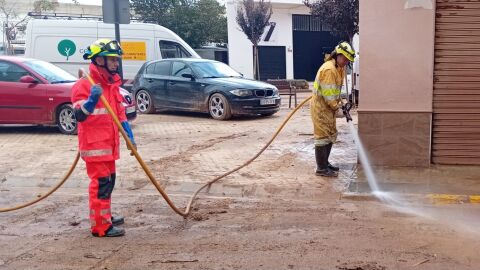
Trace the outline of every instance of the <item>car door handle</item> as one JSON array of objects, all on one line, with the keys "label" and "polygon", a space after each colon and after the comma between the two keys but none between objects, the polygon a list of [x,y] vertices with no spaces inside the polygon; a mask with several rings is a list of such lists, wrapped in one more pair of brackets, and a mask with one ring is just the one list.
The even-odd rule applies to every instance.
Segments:
[{"label": "car door handle", "polygon": [[154,80],[152,79],[148,79],[146,80],[150,83],[154,82]]},{"label": "car door handle", "polygon": [[175,82],[169,82],[170,85],[175,85],[177,83]]}]

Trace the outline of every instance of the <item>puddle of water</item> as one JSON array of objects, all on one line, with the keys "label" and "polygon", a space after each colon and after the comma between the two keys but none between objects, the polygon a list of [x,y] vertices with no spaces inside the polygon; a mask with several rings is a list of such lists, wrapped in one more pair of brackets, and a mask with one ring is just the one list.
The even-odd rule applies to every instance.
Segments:
[{"label": "puddle of water", "polygon": [[480,234],[480,228],[476,225],[480,223],[480,217],[478,217],[478,212],[480,209],[480,205],[450,205],[446,207],[432,206],[426,206],[416,205],[401,196],[400,194],[392,192],[384,192],[379,186],[378,181],[373,170],[368,157],[359,137],[358,133],[351,120],[349,123],[349,128],[352,135],[357,146],[358,152],[358,157],[361,163],[371,191],[374,196],[391,208],[399,212],[416,216],[431,220],[451,227],[459,231],[470,233]]}]

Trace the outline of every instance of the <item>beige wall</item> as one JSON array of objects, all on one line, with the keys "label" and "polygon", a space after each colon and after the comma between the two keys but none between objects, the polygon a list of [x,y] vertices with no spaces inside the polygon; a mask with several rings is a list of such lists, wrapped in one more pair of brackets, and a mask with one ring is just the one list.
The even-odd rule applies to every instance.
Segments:
[{"label": "beige wall", "polygon": [[360,54],[361,58],[360,67],[360,99],[359,111],[404,112],[432,112],[434,23],[435,9],[428,10],[423,8],[403,9],[407,0],[360,0],[360,41],[361,47]]}]

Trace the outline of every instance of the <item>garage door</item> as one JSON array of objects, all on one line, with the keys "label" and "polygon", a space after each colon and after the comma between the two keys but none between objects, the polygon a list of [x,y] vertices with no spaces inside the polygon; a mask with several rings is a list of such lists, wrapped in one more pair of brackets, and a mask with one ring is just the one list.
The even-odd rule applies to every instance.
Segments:
[{"label": "garage door", "polygon": [[293,47],[294,69],[294,79],[305,79],[309,81],[313,81],[319,68],[324,62],[324,58],[325,54],[330,54],[341,39],[332,35],[330,32],[329,28],[322,24],[319,18],[309,15],[292,15],[293,35]]},{"label": "garage door", "polygon": [[265,81],[268,79],[286,79],[286,50],[285,46],[258,46],[259,60],[259,64],[260,80]]},{"label": "garage door", "polygon": [[433,117],[432,162],[439,164],[472,164],[480,165],[480,0],[436,0],[436,26],[435,49]]}]

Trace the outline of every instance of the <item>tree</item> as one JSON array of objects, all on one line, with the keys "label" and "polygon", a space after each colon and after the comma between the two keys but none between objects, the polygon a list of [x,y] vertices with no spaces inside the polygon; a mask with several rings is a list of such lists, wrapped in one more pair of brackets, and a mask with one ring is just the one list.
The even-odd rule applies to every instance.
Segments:
[{"label": "tree", "polygon": [[156,23],[170,29],[176,33],[190,45],[194,48],[198,48],[209,43],[225,43],[227,40],[227,21],[225,15],[225,6],[220,4],[215,0],[171,0],[167,1],[163,0],[131,0],[131,5],[135,13],[142,21]]},{"label": "tree", "polygon": [[[11,41],[16,39],[16,36],[18,32],[18,28],[24,26],[28,20],[28,16],[20,17],[17,11],[18,9],[16,5],[18,3],[13,1],[0,0],[0,17],[3,17],[3,35],[4,33],[3,39],[4,53],[9,54],[9,55],[13,54],[13,49],[11,45]],[[5,45],[5,38],[7,43]]]},{"label": "tree", "polygon": [[258,50],[258,44],[260,41],[265,29],[269,24],[270,19],[272,14],[272,7],[270,3],[263,0],[256,2],[253,0],[243,0],[241,4],[238,5],[237,12],[236,20],[240,28],[247,37],[253,44],[253,50],[254,54],[253,61],[254,78],[258,80],[260,77],[259,71]]},{"label": "tree", "polygon": [[310,8],[312,15],[317,16],[321,19],[323,24],[331,29],[330,32],[336,36],[344,39],[348,39],[351,43],[355,34],[359,32],[359,0],[319,0],[312,3],[308,0],[304,0],[305,5]]},{"label": "tree", "polygon": [[59,5],[59,3],[48,0],[39,0],[34,2],[34,11],[38,13],[40,13],[50,11],[55,11],[55,10]]}]

